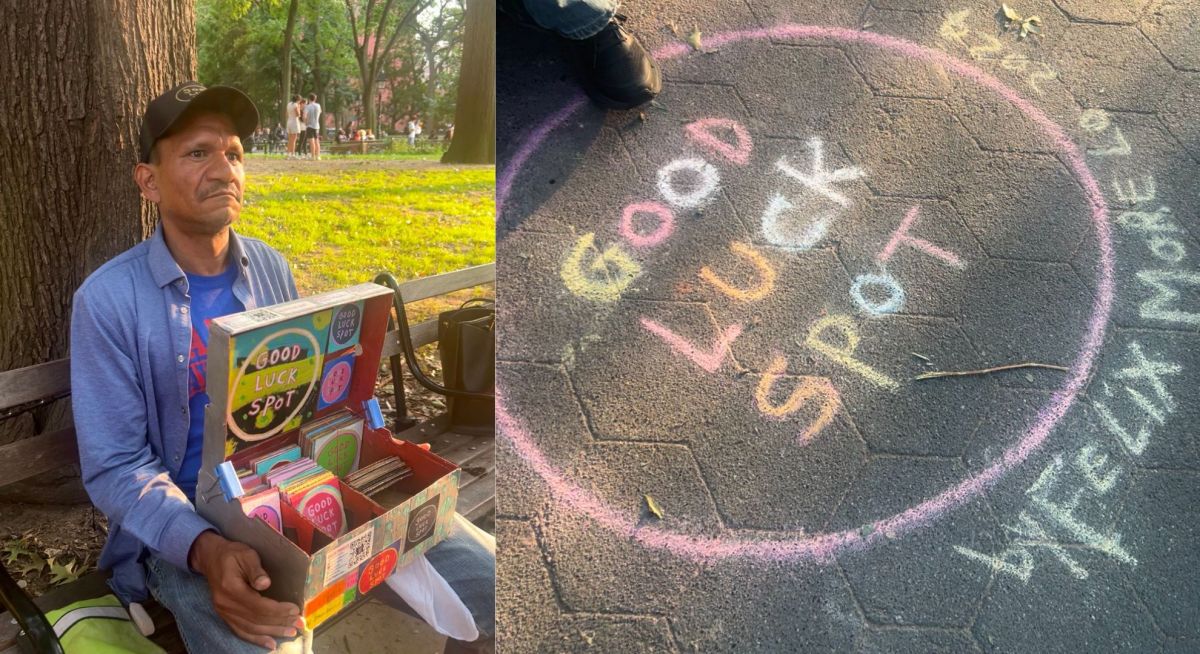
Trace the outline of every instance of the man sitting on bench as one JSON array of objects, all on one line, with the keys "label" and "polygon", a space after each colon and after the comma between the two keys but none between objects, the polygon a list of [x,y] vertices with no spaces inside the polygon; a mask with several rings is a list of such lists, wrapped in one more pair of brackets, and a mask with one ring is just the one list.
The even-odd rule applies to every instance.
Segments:
[{"label": "man sitting on bench", "polygon": [[[110,586],[125,603],[145,601],[148,592],[173,613],[187,649],[200,653],[262,652],[260,648],[302,651],[311,647],[311,632],[305,630],[298,607],[261,596],[271,582],[252,547],[226,539],[193,508],[201,457],[208,321],[215,317],[295,299],[298,295],[289,266],[280,254],[259,240],[236,235],[231,228],[241,212],[244,176],[242,143],[257,127],[258,113],[250,99],[235,89],[184,82],[149,103],[140,131],[140,160],[132,173],[143,197],[156,204],[162,221],[152,237],[114,258],[91,274],[75,294],[71,328],[71,382],[83,480],[92,500],[109,518],[109,535],[99,563],[112,571]],[[451,536],[425,555],[470,609],[485,645],[494,633],[494,540],[458,515]]]}]

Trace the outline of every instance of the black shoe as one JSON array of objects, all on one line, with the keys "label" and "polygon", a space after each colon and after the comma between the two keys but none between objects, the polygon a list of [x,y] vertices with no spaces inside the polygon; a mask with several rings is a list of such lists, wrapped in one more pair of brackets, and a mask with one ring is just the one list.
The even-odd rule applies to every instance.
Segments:
[{"label": "black shoe", "polygon": [[581,71],[585,90],[595,103],[607,108],[628,109],[650,102],[661,90],[661,78],[657,65],[635,36],[624,28],[625,16],[618,14],[597,35],[572,43]]}]

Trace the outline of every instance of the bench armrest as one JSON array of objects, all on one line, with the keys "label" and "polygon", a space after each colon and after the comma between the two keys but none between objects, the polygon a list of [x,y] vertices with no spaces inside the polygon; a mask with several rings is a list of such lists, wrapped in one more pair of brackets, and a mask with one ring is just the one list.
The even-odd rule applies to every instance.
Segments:
[{"label": "bench armrest", "polygon": [[14,617],[26,636],[32,644],[38,654],[65,654],[52,626],[44,614],[10,576],[4,566],[0,562],[0,604]]},{"label": "bench armrest", "polygon": [[[393,303],[397,313],[397,327],[405,360],[408,367],[413,376],[421,385],[434,392],[446,396],[468,399],[494,399],[494,394],[464,391],[446,388],[429,378],[420,367],[416,359],[403,298],[397,280],[389,273],[381,273],[375,277],[375,283],[387,286],[394,291]],[[394,382],[398,384],[402,382],[398,379]]]}]

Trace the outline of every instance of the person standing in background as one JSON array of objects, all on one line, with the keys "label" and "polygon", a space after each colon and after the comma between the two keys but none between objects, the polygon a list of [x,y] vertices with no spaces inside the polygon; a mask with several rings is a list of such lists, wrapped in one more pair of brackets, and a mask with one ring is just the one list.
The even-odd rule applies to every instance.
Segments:
[{"label": "person standing in background", "polygon": [[304,116],[305,132],[308,139],[311,150],[311,158],[314,160],[320,160],[320,125],[321,107],[317,102],[317,97],[315,93],[310,93],[308,97],[308,102],[304,109]]},{"label": "person standing in background", "polygon": [[408,143],[410,148],[415,148],[417,136],[421,133],[420,125],[416,118],[411,118],[407,124],[408,138]]},{"label": "person standing in background", "polygon": [[296,148],[298,136],[300,132],[299,113],[299,104],[301,97],[296,93],[287,105],[286,109],[287,123],[287,158],[294,158],[296,154]]}]

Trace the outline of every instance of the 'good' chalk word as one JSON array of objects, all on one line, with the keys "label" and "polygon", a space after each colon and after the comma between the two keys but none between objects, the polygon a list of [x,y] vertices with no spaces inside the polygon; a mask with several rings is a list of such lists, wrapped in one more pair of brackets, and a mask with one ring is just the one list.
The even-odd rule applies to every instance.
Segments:
[{"label": "'good' chalk word", "polygon": [[[591,300],[601,302],[612,302],[618,300],[620,295],[641,272],[641,267],[617,244],[612,245],[601,253],[595,246],[595,234],[589,233],[580,237],[560,269],[560,276],[567,288],[576,295]],[[584,259],[589,252],[595,253],[590,263],[585,266]]]}]

